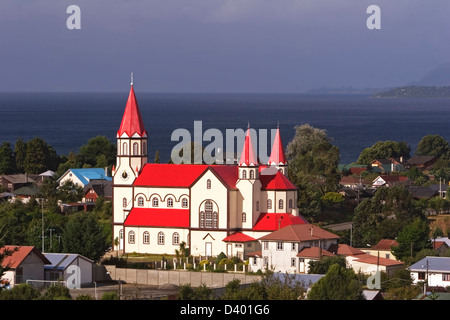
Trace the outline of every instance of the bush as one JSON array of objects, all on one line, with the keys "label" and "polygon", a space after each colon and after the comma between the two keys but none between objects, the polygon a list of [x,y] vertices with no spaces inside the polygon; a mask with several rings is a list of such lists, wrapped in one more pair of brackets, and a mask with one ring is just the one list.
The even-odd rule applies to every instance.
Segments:
[{"label": "bush", "polygon": [[40,293],[38,289],[35,288],[28,284],[17,284],[19,285],[15,285],[12,289],[8,290],[0,290],[0,300],[32,300],[37,299],[40,297]]},{"label": "bush", "polygon": [[102,295],[101,300],[119,300],[119,296],[117,292],[104,292]]},{"label": "bush", "polygon": [[44,293],[42,296],[43,301],[44,300],[71,300],[72,298],[70,294],[70,290],[65,286],[62,284],[58,283],[58,284],[51,285]]}]

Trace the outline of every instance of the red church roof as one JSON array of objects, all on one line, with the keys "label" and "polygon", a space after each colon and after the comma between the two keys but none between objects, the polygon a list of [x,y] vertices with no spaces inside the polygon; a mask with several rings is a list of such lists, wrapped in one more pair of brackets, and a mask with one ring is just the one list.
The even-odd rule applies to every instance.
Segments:
[{"label": "red church roof", "polygon": [[274,231],[289,225],[304,224],[308,224],[308,221],[304,217],[300,216],[296,216],[292,214],[288,213],[262,213],[252,230],[263,231]]},{"label": "red church roof", "polygon": [[254,151],[252,142],[250,134],[250,128],[248,128],[247,131],[241,156],[239,163],[239,165],[245,165],[247,166],[252,165],[257,165],[257,161],[254,155]]},{"label": "red church roof", "polygon": [[274,141],[274,143],[272,147],[271,154],[268,163],[270,165],[277,165],[281,164],[286,165],[287,163],[280,134],[278,126],[277,128],[276,135]]},{"label": "red church roof", "polygon": [[120,127],[117,133],[117,137],[121,137],[125,133],[129,137],[134,136],[132,135],[137,134],[142,137],[147,135],[140,112],[134,90],[132,85],[131,87],[127,103],[125,109]]},{"label": "red church roof", "polygon": [[244,242],[255,241],[256,239],[240,232],[236,232],[232,234],[223,239],[222,241],[227,242]]},{"label": "red church roof", "polygon": [[279,171],[274,175],[260,175],[260,181],[262,186],[261,189],[264,190],[296,190],[297,188],[284,174]]},{"label": "red church roof", "polygon": [[154,208],[133,208],[127,217],[124,223],[125,226],[134,226],[163,227],[182,227],[189,228],[189,209],[176,209]]}]

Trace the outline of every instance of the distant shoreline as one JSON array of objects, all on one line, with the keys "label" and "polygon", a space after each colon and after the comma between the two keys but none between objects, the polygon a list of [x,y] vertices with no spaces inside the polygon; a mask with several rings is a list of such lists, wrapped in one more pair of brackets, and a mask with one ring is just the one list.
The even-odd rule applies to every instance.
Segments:
[{"label": "distant shoreline", "polygon": [[395,88],[385,91],[377,93],[372,95],[372,97],[377,98],[423,98],[450,98],[450,86],[405,86]]}]

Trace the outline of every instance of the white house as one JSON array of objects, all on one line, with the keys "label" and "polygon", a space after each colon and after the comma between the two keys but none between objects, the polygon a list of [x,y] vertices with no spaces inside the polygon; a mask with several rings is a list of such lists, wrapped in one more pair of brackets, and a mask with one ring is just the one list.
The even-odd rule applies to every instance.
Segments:
[{"label": "white house", "polygon": [[50,262],[50,264],[44,266],[45,274],[45,280],[53,281],[62,280],[68,281],[76,278],[72,277],[75,271],[78,278],[79,282],[75,284],[82,286],[91,285],[93,281],[93,268],[94,262],[91,260],[79,254],[55,253],[45,253],[44,255]]},{"label": "white house", "polygon": [[148,143],[148,135],[143,122],[132,85],[117,136],[117,160],[113,170],[113,242],[116,249],[128,252],[163,254],[173,254],[181,242],[185,242],[192,255],[216,256],[223,252],[232,255],[245,256],[245,250],[256,250],[258,244],[247,240],[259,238],[287,225],[309,223],[296,211],[297,189],[287,178],[287,163],[278,129],[276,134],[268,163],[261,164],[255,156],[249,129],[246,135],[242,152],[238,164],[228,165],[182,164],[166,164],[148,163],[147,147]]},{"label": "white house", "polygon": [[428,256],[415,263],[408,268],[410,271],[413,282],[415,284],[422,282],[426,283],[428,287],[446,287],[450,286],[450,257],[442,257]]},{"label": "white house", "polygon": [[113,179],[107,175],[106,169],[100,168],[81,168],[77,169],[68,169],[57,181],[61,187],[66,181],[72,181],[74,184],[83,188],[88,185],[90,181],[97,180],[105,180],[110,181]]}]

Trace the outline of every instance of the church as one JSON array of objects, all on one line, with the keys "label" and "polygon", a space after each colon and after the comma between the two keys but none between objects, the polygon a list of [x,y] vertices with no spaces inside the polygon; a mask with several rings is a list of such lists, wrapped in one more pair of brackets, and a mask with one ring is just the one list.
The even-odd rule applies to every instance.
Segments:
[{"label": "church", "polygon": [[149,135],[144,125],[132,83],[120,126],[117,132],[117,159],[113,171],[113,235],[114,249],[125,253],[174,254],[183,241],[189,249],[191,255],[216,256],[222,252],[229,256],[237,256],[244,260],[248,253],[261,250],[258,239],[286,226],[309,223],[297,212],[297,189],[287,177],[288,166],[278,128],[268,163],[259,163],[254,153],[252,141],[248,129],[238,163],[213,165],[197,164],[169,164],[149,163],[147,150]]}]

